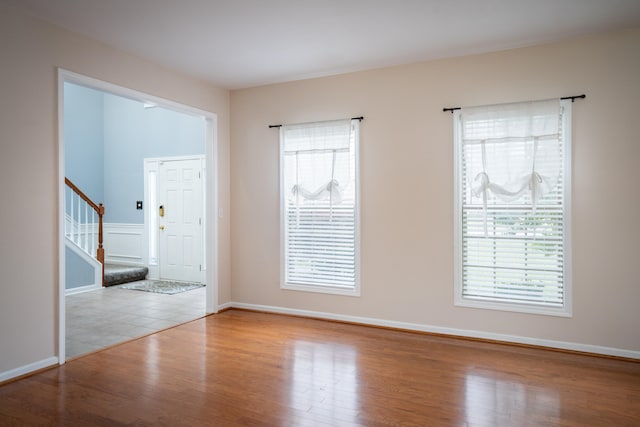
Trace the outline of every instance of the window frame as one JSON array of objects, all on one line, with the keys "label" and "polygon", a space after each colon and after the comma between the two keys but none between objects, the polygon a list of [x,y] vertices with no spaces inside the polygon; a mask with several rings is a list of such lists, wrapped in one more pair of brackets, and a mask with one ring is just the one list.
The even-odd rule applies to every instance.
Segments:
[{"label": "window frame", "polygon": [[[280,247],[280,289],[287,290],[359,297],[361,288],[360,276],[360,162],[360,119],[351,119],[351,125],[353,126],[354,140],[354,242],[354,288],[341,288],[330,285],[287,283],[287,271],[286,210],[286,199],[284,186],[285,176],[284,166],[285,162],[284,151],[284,141],[281,128],[279,139],[279,173]],[[311,125],[322,122],[299,123]]]},{"label": "window frame", "polygon": [[572,252],[571,213],[572,171],[571,167],[572,149],[572,100],[561,100],[560,104],[563,109],[562,123],[563,137],[563,247],[563,307],[552,307],[531,303],[521,303],[475,299],[463,296],[463,232],[463,208],[462,199],[464,192],[462,178],[462,149],[461,110],[453,110],[454,172],[454,287],[454,306],[554,316],[565,317],[572,317]]}]

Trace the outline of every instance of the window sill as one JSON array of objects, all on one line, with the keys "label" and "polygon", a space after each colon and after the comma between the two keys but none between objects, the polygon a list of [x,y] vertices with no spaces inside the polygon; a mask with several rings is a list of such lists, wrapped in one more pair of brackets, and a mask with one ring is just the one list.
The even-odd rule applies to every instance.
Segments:
[{"label": "window sill", "polygon": [[292,283],[284,283],[280,285],[280,289],[287,290],[299,291],[317,293],[330,294],[348,296],[359,297],[360,293],[359,286],[355,285],[357,286],[353,289],[345,288],[337,288],[332,286],[312,285]]},{"label": "window sill", "polygon": [[515,312],[540,315],[563,317],[572,317],[572,313],[570,308],[566,306],[557,308],[545,306],[541,306],[522,304],[504,302],[488,301],[457,297],[453,305],[460,307],[486,309],[491,310]]}]

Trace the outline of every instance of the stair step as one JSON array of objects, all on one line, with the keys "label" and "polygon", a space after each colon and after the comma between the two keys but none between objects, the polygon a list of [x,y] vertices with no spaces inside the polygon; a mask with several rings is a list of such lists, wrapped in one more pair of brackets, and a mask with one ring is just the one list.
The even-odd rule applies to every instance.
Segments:
[{"label": "stair step", "polygon": [[137,281],[145,279],[148,273],[148,268],[144,267],[110,264],[105,264],[104,271],[105,269],[104,278],[104,287],[111,286]]}]

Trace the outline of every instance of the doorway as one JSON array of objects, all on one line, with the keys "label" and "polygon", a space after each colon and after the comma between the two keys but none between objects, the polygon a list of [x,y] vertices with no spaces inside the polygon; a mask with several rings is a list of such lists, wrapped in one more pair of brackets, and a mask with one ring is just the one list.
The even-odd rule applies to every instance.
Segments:
[{"label": "doorway", "polygon": [[149,158],[144,160],[145,198],[144,204],[150,207],[145,216],[145,230],[147,234],[148,250],[149,277],[164,280],[201,283],[205,282],[206,259],[202,236],[207,227],[203,210],[205,195],[203,183],[205,180],[203,155],[194,157],[162,158]]},{"label": "doorway", "polygon": [[[60,363],[64,363],[66,353],[65,348],[66,328],[65,313],[66,309],[65,296],[65,285],[66,279],[64,239],[65,197],[65,148],[64,117],[64,83],[71,83],[125,98],[194,116],[203,118],[206,127],[205,136],[205,155],[200,158],[200,194],[209,194],[208,198],[202,197],[197,208],[202,223],[199,232],[194,234],[197,238],[201,262],[198,263],[199,282],[206,283],[206,295],[205,314],[217,312],[217,224],[214,220],[214,212],[217,212],[217,182],[215,173],[205,174],[206,169],[216,171],[214,162],[217,157],[216,127],[217,123],[215,114],[135,91],[64,70],[58,69],[58,113],[59,135],[58,139],[59,165],[59,290],[58,354]],[[209,262],[205,262],[206,254],[210,255]],[[204,224],[211,224],[207,228]]]}]

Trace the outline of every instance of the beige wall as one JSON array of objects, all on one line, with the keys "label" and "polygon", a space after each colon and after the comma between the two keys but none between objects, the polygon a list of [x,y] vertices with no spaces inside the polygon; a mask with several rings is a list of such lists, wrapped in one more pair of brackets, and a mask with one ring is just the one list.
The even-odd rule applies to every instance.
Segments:
[{"label": "beige wall", "polygon": [[229,92],[160,67],[141,59],[28,17],[4,6],[0,6],[0,177],[3,206],[0,212],[2,231],[0,252],[0,374],[57,355],[58,252],[57,247],[57,188],[58,166],[57,137],[57,66],[65,69],[184,104],[217,113],[219,145],[218,169],[220,205],[226,213],[220,224],[220,285],[219,299],[222,304],[230,299],[229,250]]},{"label": "beige wall", "polygon": [[[634,130],[640,99],[640,29],[569,42],[451,59],[236,91],[231,93],[231,109],[232,299],[237,302],[317,311],[459,329],[640,351],[640,280],[638,275],[640,191],[640,139]],[[566,318],[453,307],[453,201],[452,114],[441,112],[444,106],[476,105],[583,94],[588,97],[573,104],[573,318]],[[364,115],[361,127],[361,213],[362,297],[349,297],[279,290],[278,131],[266,127],[270,124],[323,120]]]},{"label": "beige wall", "polygon": [[[640,283],[635,269],[639,236],[640,190],[640,140],[631,130],[638,116],[634,107],[640,98],[640,29],[571,42],[399,67],[232,92],[230,109],[228,92],[0,6],[0,177],[3,206],[0,217],[3,228],[0,249],[0,373],[56,356],[58,281],[57,224],[57,117],[56,66],[218,114],[219,157],[218,162],[219,200],[225,216],[220,220],[219,304],[231,301],[311,310],[438,326],[596,345],[639,351]],[[584,93],[588,99],[574,103],[573,238],[574,317],[570,319],[453,307],[452,184],[451,114],[441,113],[442,106],[485,104]],[[278,133],[267,125],[365,115],[361,128],[362,238],[362,297],[356,298],[279,290]]]}]

